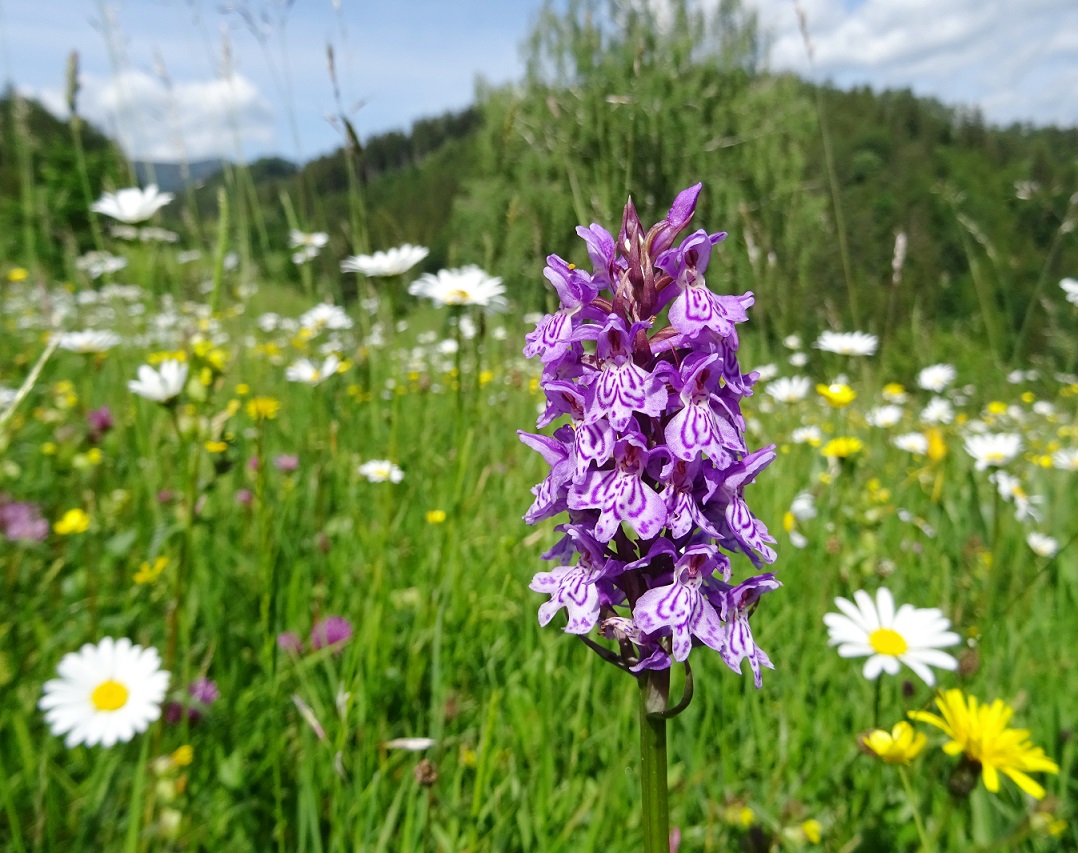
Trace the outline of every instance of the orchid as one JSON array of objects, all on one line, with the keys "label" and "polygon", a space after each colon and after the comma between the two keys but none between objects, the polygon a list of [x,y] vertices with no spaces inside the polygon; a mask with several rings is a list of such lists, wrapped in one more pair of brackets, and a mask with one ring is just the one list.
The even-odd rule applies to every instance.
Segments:
[{"label": "orchid", "polygon": [[544,274],[559,295],[559,309],[539,318],[523,352],[543,364],[541,386],[547,399],[537,425],[541,428],[566,415],[570,422],[548,436],[521,431],[521,439],[545,458],[550,474],[532,490],[535,498],[524,519],[532,524],[568,512],[561,542],[543,556],[558,566],[536,574],[530,587],[551,597],[539,610],[543,626],[562,608],[568,613],[567,632],[584,635],[595,629],[623,640],[620,655],[607,658],[634,672],[668,669],[674,661],[687,662],[693,646],[709,646],[736,672],[747,657],[759,688],[761,667],[773,666],[753,640],[748,616],[762,594],[779,586],[772,573],[751,576],[735,586],[729,553],[742,553],[755,567],[774,561],[773,539],[745,502],[744,490],[775,457],[773,445],[749,452],[740,406],[759,376],[739,370],[736,325],[745,321],[754,295],[716,295],[705,280],[711,253],[726,235],[698,230],[676,245],[675,238],[693,217],[700,184],[680,193],[666,218],[645,231],[630,200],[617,240],[599,224],[578,228],[592,262],[590,273],[550,254]]}]

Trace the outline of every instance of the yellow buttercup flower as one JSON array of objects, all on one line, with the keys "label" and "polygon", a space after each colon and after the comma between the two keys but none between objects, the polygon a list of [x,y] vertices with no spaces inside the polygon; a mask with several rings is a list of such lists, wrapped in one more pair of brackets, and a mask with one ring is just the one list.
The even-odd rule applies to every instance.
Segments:
[{"label": "yellow buttercup flower", "polygon": [[806,840],[813,844],[819,844],[822,837],[822,825],[818,820],[812,819],[807,819],[801,825],[801,830]]},{"label": "yellow buttercup flower", "polygon": [[959,688],[942,692],[935,700],[942,716],[922,711],[909,712],[910,718],[936,726],[951,738],[942,748],[949,755],[964,754],[966,758],[980,765],[983,782],[990,792],[999,792],[999,772],[1007,775],[1026,793],[1039,800],[1045,796],[1045,789],[1027,774],[1031,772],[1059,773],[1059,766],[1046,756],[1043,749],[1030,744],[1028,731],[1007,727],[1014,710],[998,698],[989,705],[982,704],[973,696],[965,697]]},{"label": "yellow buttercup flower", "polygon": [[446,521],[447,515],[445,511],[440,509],[427,510],[426,517],[427,522],[431,524],[440,524]]},{"label": "yellow buttercup flower", "polygon": [[894,726],[890,732],[878,729],[865,733],[858,740],[864,748],[887,764],[902,764],[906,765],[922,751],[927,742],[927,737],[922,733],[916,732],[908,722],[902,721]]},{"label": "yellow buttercup flower", "polygon": [[212,453],[220,453],[225,451],[229,448],[227,442],[216,440],[212,440],[204,442],[204,446],[206,450]]},{"label": "yellow buttercup flower", "polygon": [[859,452],[863,449],[863,442],[859,439],[855,437],[838,437],[829,441],[822,447],[821,452],[822,456],[844,459],[849,457]]},{"label": "yellow buttercup flower", "polygon": [[246,408],[248,415],[255,420],[275,419],[280,409],[280,402],[274,398],[261,396],[255,397],[248,401]]},{"label": "yellow buttercup flower", "polygon": [[11,282],[20,282],[25,280],[28,276],[28,272],[25,268],[17,267],[9,271],[8,276],[8,280]]},{"label": "yellow buttercup flower", "polygon": [[849,385],[836,383],[831,385],[818,384],[816,387],[817,393],[825,399],[828,404],[834,408],[842,408],[850,404],[857,397],[856,393]]},{"label": "yellow buttercup flower", "polygon": [[68,535],[86,532],[89,527],[90,519],[87,513],[83,509],[76,508],[66,511],[64,514],[53,526],[54,531],[60,535]]}]

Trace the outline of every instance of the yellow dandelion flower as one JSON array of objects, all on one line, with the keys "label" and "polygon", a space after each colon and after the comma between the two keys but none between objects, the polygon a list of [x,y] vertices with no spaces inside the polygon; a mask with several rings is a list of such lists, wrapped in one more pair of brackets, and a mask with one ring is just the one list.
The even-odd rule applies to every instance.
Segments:
[{"label": "yellow dandelion flower", "polygon": [[812,819],[807,819],[801,825],[801,830],[803,835],[806,840],[813,844],[819,844],[822,837],[822,825],[818,820]]},{"label": "yellow dandelion flower", "polygon": [[135,583],[140,585],[152,583],[160,576],[168,565],[169,561],[167,557],[163,556],[159,556],[154,561],[152,565],[146,561],[142,562],[139,569],[135,574],[133,579]]},{"label": "yellow dandelion flower", "polygon": [[182,767],[190,765],[193,760],[193,748],[189,745],[184,745],[175,750],[171,755],[172,764],[178,767]]},{"label": "yellow dandelion flower", "polygon": [[908,722],[902,721],[894,726],[890,732],[878,729],[865,733],[859,737],[859,743],[867,750],[887,764],[902,764],[906,765],[922,751],[927,742],[927,737],[922,733],[917,732]]},{"label": "yellow dandelion flower", "polygon": [[240,396],[245,396],[250,393],[250,386],[246,383],[239,383],[235,388],[235,393]]},{"label": "yellow dandelion flower", "polygon": [[943,692],[935,699],[942,716],[922,711],[909,712],[910,718],[936,726],[952,739],[943,745],[944,752],[952,756],[962,754],[980,766],[985,787],[991,792],[998,792],[1000,786],[999,773],[1007,775],[1026,793],[1039,800],[1045,796],[1045,789],[1027,774],[1031,772],[1059,773],[1059,766],[1046,756],[1043,749],[1030,744],[1028,731],[1007,727],[1014,710],[998,698],[989,705],[982,704],[973,696],[965,697],[960,689],[951,689]]},{"label": "yellow dandelion flower", "polygon": [[932,462],[938,462],[946,456],[947,450],[942,431],[935,426],[926,430],[924,434],[927,440],[927,449],[926,454]]},{"label": "yellow dandelion flower", "polygon": [[20,282],[25,280],[28,276],[28,272],[25,268],[17,267],[9,271],[8,276],[8,280],[11,282]]},{"label": "yellow dandelion flower", "polygon": [[899,383],[889,383],[883,386],[882,393],[883,397],[890,402],[900,403],[906,401],[906,391],[903,385]]},{"label": "yellow dandelion flower", "polygon": [[228,449],[228,445],[226,442],[218,440],[213,440],[204,442],[204,446],[206,450],[212,453],[220,453],[224,452]]},{"label": "yellow dandelion flower", "polygon": [[1007,404],[1000,401],[990,401],[986,408],[988,412],[994,415],[999,415],[1004,414],[1007,410]]},{"label": "yellow dandelion flower", "polygon": [[831,385],[817,384],[816,389],[817,393],[825,399],[828,404],[834,408],[842,408],[852,403],[856,397],[856,393],[849,385],[836,383]]},{"label": "yellow dandelion flower", "polygon": [[434,509],[426,512],[426,519],[429,524],[440,524],[446,522],[447,514],[444,510],[438,509]]},{"label": "yellow dandelion flower", "polygon": [[64,514],[53,526],[54,531],[60,535],[68,535],[82,533],[86,532],[89,527],[90,519],[87,513],[83,510],[79,508],[67,510]]},{"label": "yellow dandelion flower", "polygon": [[847,437],[839,437],[829,440],[821,449],[821,454],[826,457],[845,459],[859,452],[863,449],[863,442],[858,438],[845,436]]},{"label": "yellow dandelion flower", "polygon": [[280,402],[274,398],[261,396],[255,397],[248,401],[246,408],[248,415],[255,420],[275,419],[280,409]]},{"label": "yellow dandelion flower", "polygon": [[478,379],[480,387],[483,387],[490,383],[494,378],[494,372],[488,369],[487,369],[480,372]]}]

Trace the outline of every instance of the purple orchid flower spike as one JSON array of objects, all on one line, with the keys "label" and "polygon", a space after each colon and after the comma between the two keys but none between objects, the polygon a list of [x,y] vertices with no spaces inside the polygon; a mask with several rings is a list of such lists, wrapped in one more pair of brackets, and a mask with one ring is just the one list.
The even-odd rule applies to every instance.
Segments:
[{"label": "purple orchid flower spike", "polygon": [[542,319],[527,337],[526,355],[542,362],[541,386],[547,402],[537,422],[538,429],[555,428],[551,436],[521,432],[521,440],[541,454],[550,468],[524,518],[533,524],[566,511],[570,521],[559,526],[563,536],[543,557],[559,565],[535,575],[531,587],[550,596],[539,610],[543,625],[565,610],[569,632],[615,640],[617,653],[588,640],[590,646],[664,695],[662,675],[675,661],[687,663],[694,646],[711,647],[733,668],[747,658],[755,676],[771,662],[753,643],[747,617],[763,593],[779,585],[770,573],[731,581],[737,569],[729,555],[740,554],[755,567],[774,561],[773,539],[745,500],[745,489],[775,457],[773,446],[749,452],[741,403],[750,394],[757,375],[740,371],[737,326],[746,320],[753,295],[718,295],[708,288],[709,263],[726,234],[698,230],[675,242],[694,216],[702,186],[696,185],[680,192],[663,220],[646,229],[629,199],[617,237],[598,224],[578,227],[593,268],[581,271],[557,256],[549,255],[544,274],[559,296],[560,308]]}]

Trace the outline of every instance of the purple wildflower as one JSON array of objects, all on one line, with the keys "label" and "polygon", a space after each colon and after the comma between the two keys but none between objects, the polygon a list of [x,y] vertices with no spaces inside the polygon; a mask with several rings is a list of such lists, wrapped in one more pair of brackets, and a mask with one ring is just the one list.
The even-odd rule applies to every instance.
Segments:
[{"label": "purple wildflower", "polygon": [[273,459],[274,466],[281,472],[288,473],[295,471],[299,465],[299,459],[297,455],[291,454],[280,454]]},{"label": "purple wildflower", "polygon": [[243,506],[251,506],[254,499],[254,495],[252,491],[246,488],[241,488],[235,492],[234,499]]},{"label": "purple wildflower", "polygon": [[49,524],[47,520],[42,518],[36,504],[28,502],[8,501],[5,495],[0,495],[0,532],[8,541],[29,541],[40,542],[45,540],[49,531]]},{"label": "purple wildflower", "polygon": [[211,704],[220,698],[220,692],[215,682],[203,676],[197,679],[188,686],[188,691],[191,697],[197,702],[207,705]]},{"label": "purple wildflower", "polygon": [[532,524],[567,511],[570,521],[556,528],[566,534],[544,557],[558,565],[533,577],[531,589],[550,595],[538,612],[544,626],[564,607],[570,633],[586,634],[594,630],[618,643],[617,663],[636,673],[665,668],[688,659],[693,646],[707,645],[736,671],[747,658],[758,688],[761,668],[773,665],[753,639],[748,620],[763,593],[780,586],[770,572],[731,582],[734,569],[728,554],[744,554],[755,567],[775,561],[772,536],[747,506],[744,490],[775,457],[773,445],[749,452],[740,400],[752,394],[757,374],[740,372],[736,325],[746,320],[753,294],[716,295],[705,280],[713,250],[727,235],[699,230],[674,243],[694,215],[700,184],[680,192],[665,219],[645,231],[630,200],[617,239],[597,224],[577,228],[593,267],[589,273],[551,254],[544,272],[562,303],[528,335],[525,354],[543,362],[541,385],[548,401],[537,425],[540,429],[568,417],[550,436],[520,432],[522,441],[541,454],[551,470],[532,491],[535,498],[524,519]]},{"label": "purple wildflower", "polygon": [[91,443],[96,444],[114,427],[114,420],[108,406],[103,406],[98,409],[90,410],[86,416],[89,429],[89,439]]},{"label": "purple wildflower", "polygon": [[317,650],[327,647],[333,647],[341,645],[351,638],[353,631],[352,625],[346,618],[333,615],[316,621],[311,631],[310,642],[312,649]]},{"label": "purple wildflower", "polygon": [[289,654],[298,655],[302,653],[304,648],[303,643],[299,636],[293,632],[289,631],[280,633],[277,638],[277,643],[279,648]]}]

